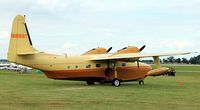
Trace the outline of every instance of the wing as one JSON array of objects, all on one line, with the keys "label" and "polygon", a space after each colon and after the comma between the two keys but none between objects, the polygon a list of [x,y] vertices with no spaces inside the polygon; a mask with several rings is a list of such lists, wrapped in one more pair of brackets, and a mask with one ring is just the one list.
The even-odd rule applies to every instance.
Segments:
[{"label": "wing", "polygon": [[101,56],[96,56],[89,59],[88,60],[94,61],[107,60],[111,60],[124,59],[139,58],[155,57],[158,56],[169,56],[184,55],[193,53],[191,52],[180,52],[178,53],[135,53],[121,54],[114,55],[114,56],[111,55],[107,56],[109,55],[105,56],[107,55]]}]

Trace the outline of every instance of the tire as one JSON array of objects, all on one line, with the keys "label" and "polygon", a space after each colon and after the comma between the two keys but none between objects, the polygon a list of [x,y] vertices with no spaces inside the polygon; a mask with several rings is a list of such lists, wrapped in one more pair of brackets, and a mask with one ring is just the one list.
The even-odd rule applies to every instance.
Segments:
[{"label": "tire", "polygon": [[87,85],[94,85],[94,82],[92,81],[87,81],[87,83],[86,81]]},{"label": "tire", "polygon": [[139,83],[139,85],[144,85],[144,81],[142,80],[140,80]]},{"label": "tire", "polygon": [[120,82],[119,79],[113,79],[112,81],[112,85],[116,87],[120,86]]}]

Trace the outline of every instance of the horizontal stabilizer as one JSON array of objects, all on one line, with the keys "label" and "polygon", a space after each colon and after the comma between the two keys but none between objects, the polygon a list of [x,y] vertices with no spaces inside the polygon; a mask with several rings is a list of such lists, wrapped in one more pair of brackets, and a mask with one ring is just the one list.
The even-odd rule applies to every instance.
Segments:
[{"label": "horizontal stabilizer", "polygon": [[19,56],[31,55],[41,53],[43,52],[35,51],[31,51],[33,52],[24,52],[16,54]]}]

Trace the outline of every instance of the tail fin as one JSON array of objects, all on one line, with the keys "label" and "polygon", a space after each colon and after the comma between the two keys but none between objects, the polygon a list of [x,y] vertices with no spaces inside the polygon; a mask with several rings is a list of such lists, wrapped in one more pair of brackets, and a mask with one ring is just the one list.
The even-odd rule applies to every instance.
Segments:
[{"label": "tail fin", "polygon": [[21,53],[34,52],[37,50],[32,47],[32,44],[29,34],[25,21],[25,16],[19,15],[17,15],[14,19],[12,26],[12,30],[11,34],[9,47],[8,52],[8,60],[12,62],[16,62],[17,60],[17,55]]}]

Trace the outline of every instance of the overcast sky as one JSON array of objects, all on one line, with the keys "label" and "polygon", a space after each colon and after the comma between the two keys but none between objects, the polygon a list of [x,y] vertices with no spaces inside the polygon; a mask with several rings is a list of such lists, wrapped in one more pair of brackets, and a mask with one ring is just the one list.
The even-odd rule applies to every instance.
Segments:
[{"label": "overcast sky", "polygon": [[108,48],[112,46],[113,48],[112,53],[128,45],[134,45],[140,47],[146,45],[144,52],[177,52],[200,51],[200,0],[31,0],[0,0],[0,58],[6,58],[7,50],[9,43],[9,39],[13,17],[14,18],[17,14],[26,15],[26,20],[34,47],[42,51],[61,53],[80,54],[95,47],[103,47]]}]

